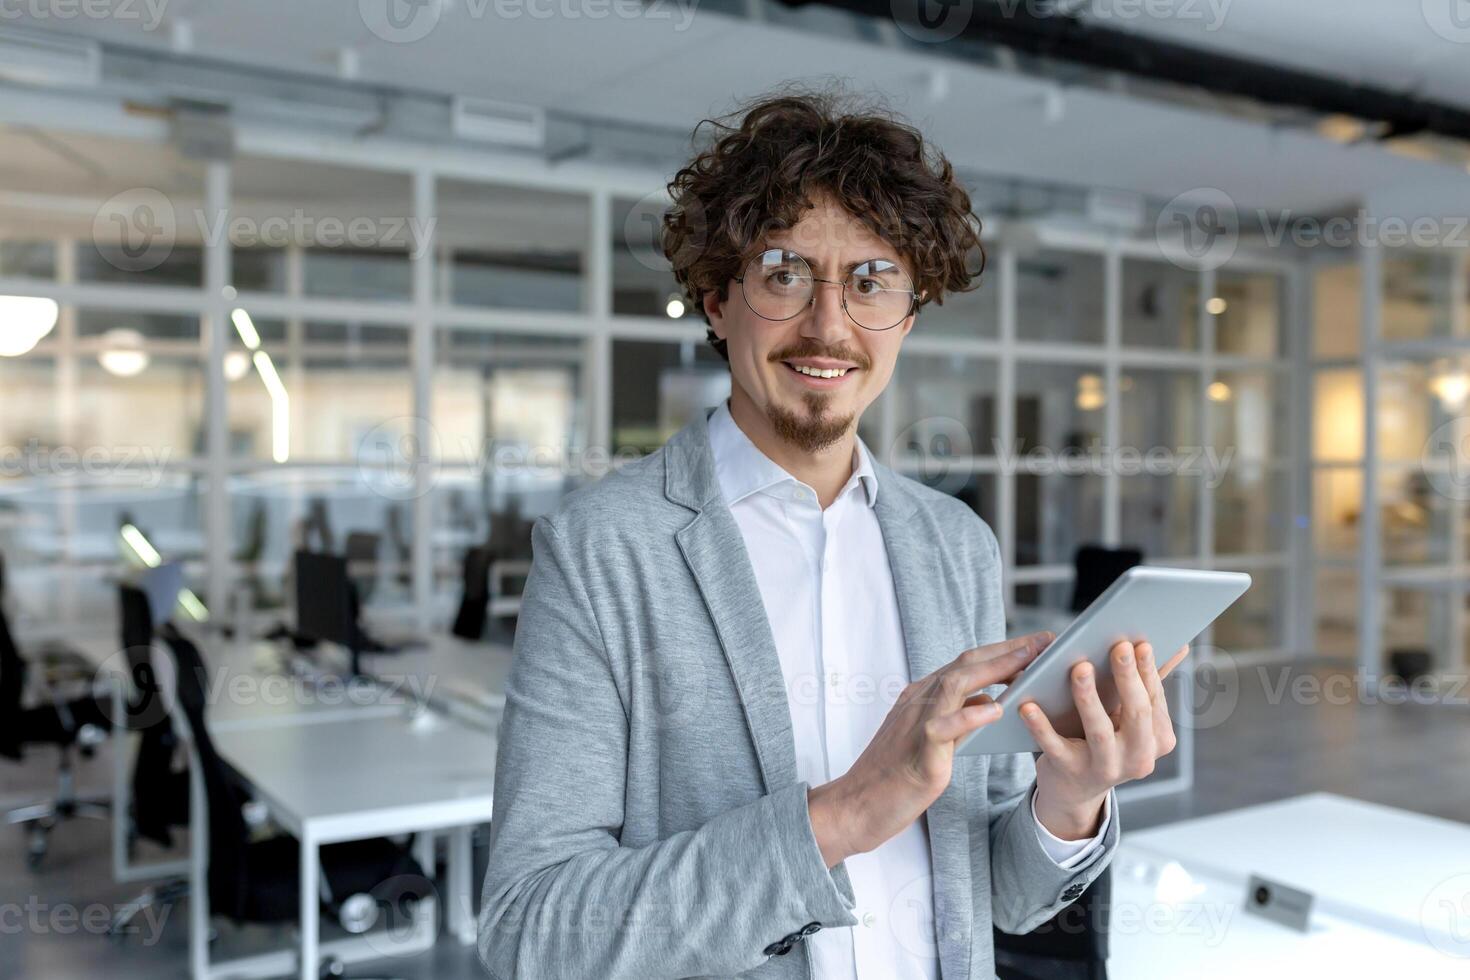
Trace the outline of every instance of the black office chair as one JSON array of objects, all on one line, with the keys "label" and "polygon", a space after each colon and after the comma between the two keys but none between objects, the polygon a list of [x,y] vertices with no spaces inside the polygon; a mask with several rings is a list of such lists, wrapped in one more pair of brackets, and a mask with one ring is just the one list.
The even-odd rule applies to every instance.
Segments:
[{"label": "black office chair", "polygon": [[404,508],[400,503],[388,506],[386,518],[387,536],[397,568],[396,581],[401,585],[406,586],[411,584],[411,569],[412,563],[411,546],[404,519]]},{"label": "black office chair", "polygon": [[[133,585],[124,584],[119,587],[121,638],[130,677],[131,696],[126,706],[128,729],[141,732],[131,780],[131,800],[127,838],[130,853],[139,839],[148,839],[166,848],[173,845],[173,829],[189,825],[189,773],[187,768],[176,768],[178,738],[169,720],[166,705],[151,658],[154,630],[147,593]],[[119,907],[108,933],[116,940],[128,934],[135,918],[151,907],[169,907],[189,894],[188,877],[178,876],[148,885],[139,895]]]},{"label": "black office chair", "polygon": [[335,540],[326,499],[319,496],[314,496],[308,500],[306,519],[302,522],[300,548],[330,553],[335,552]]},{"label": "black office chair", "polygon": [[1107,980],[1107,959],[1109,954],[1108,921],[1111,892],[1111,866],[1103,871],[1073,903],[1029,933],[1016,935],[993,929],[997,980]]},{"label": "black office chair", "polygon": [[4,561],[0,558],[0,754],[20,762],[28,745],[53,745],[59,750],[57,793],[51,800],[11,810],[5,815],[6,823],[29,828],[27,863],[32,870],[38,868],[48,849],[51,830],[70,819],[110,819],[110,803],[106,795],[78,794],[75,787],[74,753],[90,757],[111,726],[104,706],[91,694],[68,698],[63,687],[90,685],[90,670],[77,668],[78,657],[61,650],[55,660],[55,671],[41,663],[46,702],[27,707],[24,702],[31,665],[21,655],[10,630],[3,604],[5,580]]},{"label": "black office chair", "polygon": [[366,601],[370,600],[377,583],[380,542],[380,535],[371,532],[353,531],[346,536],[344,556],[348,564],[348,574],[354,585],[361,600]]},{"label": "black office chair", "polygon": [[1085,545],[1077,549],[1074,558],[1074,585],[1071,602],[1071,611],[1082,612],[1119,577],[1130,568],[1142,564],[1144,559],[1143,551],[1133,548],[1108,548],[1097,545]]},{"label": "black office chair", "polygon": [[480,640],[483,636],[487,619],[489,597],[489,571],[493,558],[493,551],[487,545],[468,549],[463,559],[463,589],[461,602],[451,631],[454,635],[470,640]]},{"label": "black office chair", "polygon": [[[209,846],[207,877],[210,912],[239,922],[269,924],[299,921],[299,843],[288,834],[254,840],[242,811],[249,794],[225,761],[216,752],[206,724],[207,682],[204,663],[195,644],[168,624],[157,631],[174,657],[177,672],[175,704],[194,747],[190,762],[197,764],[204,784]],[[411,915],[416,901],[433,892],[430,882],[412,856],[410,846],[382,838],[327,845],[320,850],[323,875],[322,904],[349,932],[362,933],[376,925],[381,912],[392,918]],[[340,964],[323,963],[324,973],[340,973]],[[389,921],[389,928],[402,928],[405,922]]]}]

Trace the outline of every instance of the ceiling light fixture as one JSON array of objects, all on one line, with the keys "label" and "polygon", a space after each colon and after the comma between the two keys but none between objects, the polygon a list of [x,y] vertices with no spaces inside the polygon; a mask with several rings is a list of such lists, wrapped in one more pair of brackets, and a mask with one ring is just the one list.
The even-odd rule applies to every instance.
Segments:
[{"label": "ceiling light fixture", "polygon": [[13,296],[0,296],[0,356],[17,357],[28,353],[53,329],[59,314],[59,306],[53,299],[39,297]]}]

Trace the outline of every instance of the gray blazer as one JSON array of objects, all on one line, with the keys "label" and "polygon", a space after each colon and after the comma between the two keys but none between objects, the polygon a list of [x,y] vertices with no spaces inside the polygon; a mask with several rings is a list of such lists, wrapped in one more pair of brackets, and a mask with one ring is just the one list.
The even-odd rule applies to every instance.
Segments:
[{"label": "gray blazer", "polygon": [[[494,811],[478,936],[481,961],[496,978],[668,978],[730,976],[809,978],[812,972],[801,932],[856,925],[854,892],[844,864],[826,868],[810,828],[805,783],[798,781],[790,714],[774,641],[741,534],[718,489],[703,416],[676,434],[663,449],[568,497],[558,513],[535,522],[534,561],[524,593],[498,747]],[[1103,871],[1119,843],[1117,802],[1103,847],[1081,867],[1063,871],[1043,851],[1029,808],[1035,757],[1022,754],[958,758],[952,783],[928,811],[938,952],[943,980],[990,980],[995,976],[991,926],[1024,934],[1069,904]],[[967,505],[878,466],[877,513],[892,568],[912,679],[928,675],[966,649],[1004,638],[1001,571],[995,536]]]}]

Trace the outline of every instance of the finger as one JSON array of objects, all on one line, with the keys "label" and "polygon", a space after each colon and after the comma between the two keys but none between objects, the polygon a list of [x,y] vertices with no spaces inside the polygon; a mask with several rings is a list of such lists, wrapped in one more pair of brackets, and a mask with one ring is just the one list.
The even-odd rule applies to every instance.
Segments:
[{"label": "finger", "polygon": [[971,705],[967,704],[954,711],[931,718],[925,725],[925,731],[931,740],[938,742],[953,742],[999,719],[1004,709],[997,703],[992,701],[987,703]]},{"label": "finger", "polygon": [[1153,647],[1145,641],[1138,645],[1135,652],[1138,660],[1139,674],[1153,706],[1157,709],[1160,704],[1165,702],[1165,695],[1158,667],[1154,659]]},{"label": "finger", "polygon": [[1096,680],[1091,663],[1083,661],[1072,670],[1073,695],[1089,744],[1108,746],[1112,744],[1115,734],[1114,724],[1101,702],[1096,685]]},{"label": "finger", "polygon": [[1039,631],[971,649],[961,654],[953,661],[952,666],[971,665],[994,660],[1024,649],[1037,654],[1054,639],[1054,634],[1049,631]]},{"label": "finger", "polygon": [[988,703],[994,703],[995,699],[988,694],[984,693],[973,695],[965,700],[964,706],[969,706],[982,705]]},{"label": "finger", "polygon": [[1061,759],[1075,751],[1070,741],[1057,733],[1042,709],[1033,702],[1028,701],[1021,708],[1021,718],[1042,751],[1056,759]]},{"label": "finger", "polygon": [[1172,750],[1175,740],[1167,697],[1158,668],[1154,661],[1151,644],[1144,643],[1139,645],[1137,652],[1140,670],[1153,707],[1152,715],[1153,729],[1156,747],[1166,754]]},{"label": "finger", "polygon": [[1051,633],[1041,633],[1018,638],[966,653],[978,655],[967,661],[960,659],[941,669],[945,672],[948,690],[955,695],[957,703],[985,687],[1001,683],[1008,683],[1017,673],[1034,659],[1051,639]]},{"label": "finger", "polygon": [[1174,669],[1187,657],[1191,649],[1187,643],[1169,659],[1159,671],[1160,678],[1167,677],[1170,672]]},{"label": "finger", "polygon": [[1124,641],[1116,644],[1110,652],[1111,669],[1120,700],[1121,722],[1119,729],[1126,739],[1134,739],[1142,732],[1152,732],[1152,721],[1153,707],[1139,672],[1141,657],[1132,643]]}]

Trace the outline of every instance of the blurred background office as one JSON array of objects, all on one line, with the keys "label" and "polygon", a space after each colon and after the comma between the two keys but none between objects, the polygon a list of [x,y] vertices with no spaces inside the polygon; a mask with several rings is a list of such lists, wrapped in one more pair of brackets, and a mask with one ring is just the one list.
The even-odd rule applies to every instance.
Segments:
[{"label": "blurred background office", "polygon": [[[1111,929],[1114,976],[1296,976],[1305,964],[1417,963],[1427,977],[1470,968],[1470,577],[1470,11],[1462,0],[1403,3],[1243,0],[905,2],[362,0],[338,5],[267,0],[0,0],[0,561],[7,654],[0,794],[14,826],[0,828],[0,964],[24,977],[236,975],[316,975],[320,962],[353,975],[477,976],[472,935],[499,707],[533,522],[574,489],[651,450],[730,387],[657,242],[666,179],[690,156],[694,125],[787,82],[878,98],[921,128],[955,165],[984,224],[988,265],[977,290],[922,309],[889,389],[863,420],[861,434],[883,461],[967,502],[998,534],[1013,630],[1062,623],[1131,562],[1250,571],[1253,589],[1212,628],[1173,685],[1181,747],[1120,795],[1133,848],[1113,870],[1114,901],[1211,902],[1241,913],[1213,944],[1182,929]],[[1315,934],[1249,912],[1251,873],[1311,891]],[[165,763],[147,775],[137,687],[144,663],[163,663]],[[185,760],[219,776],[182,787],[174,836],[144,833],[161,771],[180,777]],[[275,880],[221,870],[221,833],[280,844]],[[206,692],[192,720],[171,680],[197,658],[247,693]],[[376,941],[382,881],[411,885],[412,929]],[[230,890],[293,896],[275,925],[218,899]],[[365,678],[376,694],[326,704],[321,684]],[[291,681],[279,703],[265,696],[265,677]],[[303,595],[337,616],[302,619]],[[216,849],[198,831],[205,801]]]}]

